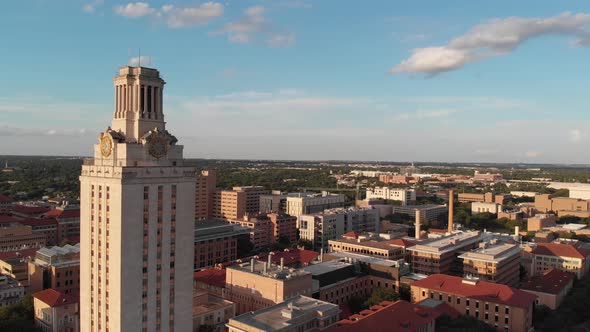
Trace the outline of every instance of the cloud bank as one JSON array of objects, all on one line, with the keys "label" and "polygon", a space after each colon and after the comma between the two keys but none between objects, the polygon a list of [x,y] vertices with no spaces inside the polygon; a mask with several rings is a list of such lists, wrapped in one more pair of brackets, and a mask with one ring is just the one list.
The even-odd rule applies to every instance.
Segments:
[{"label": "cloud bank", "polygon": [[573,37],[576,46],[585,47],[590,46],[590,14],[583,13],[575,14],[567,12],[548,18],[533,18],[511,17],[503,19],[494,19],[486,23],[476,26],[462,36],[454,38],[447,45],[412,49],[412,55],[388,71],[392,74],[405,73],[416,73],[431,76],[450,71],[459,69],[470,63],[477,62],[488,58],[500,56],[509,53],[528,40],[547,35],[560,35]]}]

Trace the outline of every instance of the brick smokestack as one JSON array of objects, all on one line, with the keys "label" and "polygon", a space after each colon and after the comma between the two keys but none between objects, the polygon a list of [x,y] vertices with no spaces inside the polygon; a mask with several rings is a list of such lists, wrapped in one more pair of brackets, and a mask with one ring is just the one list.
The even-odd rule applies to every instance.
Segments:
[{"label": "brick smokestack", "polygon": [[452,232],[454,229],[453,221],[454,219],[454,192],[453,190],[449,190],[448,210],[448,232]]},{"label": "brick smokestack", "polygon": [[415,239],[419,240],[420,238],[421,227],[420,229],[421,222],[421,217],[420,210],[418,209],[416,209],[415,216]]}]

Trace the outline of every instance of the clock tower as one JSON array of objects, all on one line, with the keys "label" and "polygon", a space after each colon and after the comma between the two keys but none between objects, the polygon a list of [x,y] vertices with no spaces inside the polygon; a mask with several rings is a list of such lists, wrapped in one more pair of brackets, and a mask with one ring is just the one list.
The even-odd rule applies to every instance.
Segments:
[{"label": "clock tower", "polygon": [[115,101],[112,125],[99,135],[92,159],[85,160],[80,178],[81,218],[81,234],[80,311],[82,332],[157,331],[192,331],[192,285],[194,229],[195,168],[183,166],[183,146],[177,144],[177,139],[166,130],[163,109],[163,89],[165,84],[157,69],[125,66],[121,68],[114,79]]}]

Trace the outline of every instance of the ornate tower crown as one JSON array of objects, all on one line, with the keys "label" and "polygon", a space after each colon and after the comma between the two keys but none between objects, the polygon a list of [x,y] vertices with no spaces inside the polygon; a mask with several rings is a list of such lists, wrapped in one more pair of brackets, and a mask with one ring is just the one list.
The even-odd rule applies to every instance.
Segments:
[{"label": "ornate tower crown", "polygon": [[165,131],[165,126],[163,110],[163,90],[165,82],[160,76],[158,70],[150,68],[125,66],[119,69],[118,75],[114,78],[115,92],[115,109],[112,124],[112,130],[120,132],[125,136],[127,142],[138,142],[148,131],[156,129],[160,131]]}]

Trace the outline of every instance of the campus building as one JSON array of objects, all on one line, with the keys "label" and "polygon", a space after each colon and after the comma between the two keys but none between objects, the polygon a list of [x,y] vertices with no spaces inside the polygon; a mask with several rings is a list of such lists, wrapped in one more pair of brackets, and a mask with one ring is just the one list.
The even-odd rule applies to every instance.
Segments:
[{"label": "campus building", "polygon": [[411,284],[411,290],[412,302],[416,303],[430,298],[436,300],[445,302],[461,314],[473,317],[495,327],[498,331],[529,332],[532,327],[533,310],[537,296],[524,291],[504,285],[480,281],[476,278],[465,278],[441,274],[434,274],[424,279],[416,281]]},{"label": "campus building", "polygon": [[520,266],[521,250],[519,246],[515,244],[504,243],[494,240],[480,243],[478,248],[465,252],[457,258],[463,259],[463,274],[466,278],[467,276],[476,277],[483,281],[508,285],[513,287],[517,287],[519,283],[519,270]]},{"label": "campus building", "polygon": [[80,178],[81,219],[80,254],[80,318],[82,332],[159,331],[192,331],[192,278],[194,259],[195,185],[197,171],[192,167],[184,166],[183,147],[166,128],[163,99],[163,90],[165,83],[157,69],[126,66],[120,68],[114,80],[115,108],[111,125],[99,135],[99,141],[94,147],[94,157],[84,161]]},{"label": "campus building", "polygon": [[297,223],[300,239],[306,240],[312,242],[313,248],[318,250],[322,248],[328,249],[328,241],[335,239],[348,232],[354,231],[358,233],[373,232],[379,232],[380,226],[380,220],[378,210],[370,208],[338,208],[323,211],[319,213],[303,215],[298,218]]},{"label": "campus building", "polygon": [[424,240],[419,242],[414,246],[407,248],[411,253],[412,270],[416,273],[429,275],[434,274],[450,274],[463,275],[463,261],[457,257],[463,252],[475,248],[481,240],[481,234],[477,231],[470,231],[468,232],[456,232],[437,238]]}]

